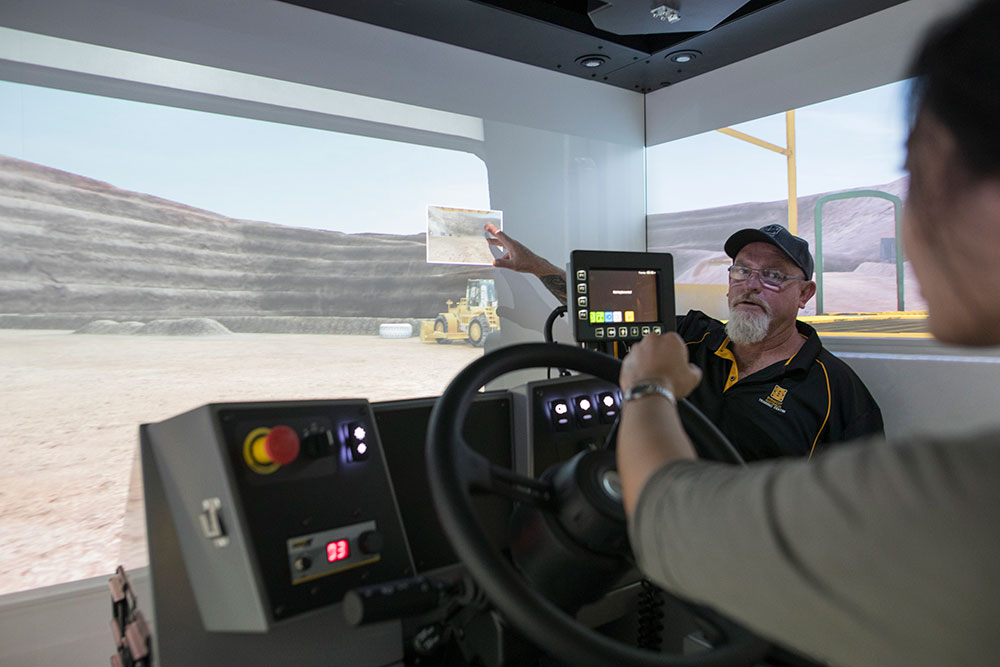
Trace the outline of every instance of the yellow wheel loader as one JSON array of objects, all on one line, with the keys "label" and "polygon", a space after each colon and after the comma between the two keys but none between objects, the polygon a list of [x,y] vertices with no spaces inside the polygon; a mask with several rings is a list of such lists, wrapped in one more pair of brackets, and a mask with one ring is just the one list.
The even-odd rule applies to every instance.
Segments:
[{"label": "yellow wheel loader", "polygon": [[487,334],[501,327],[496,311],[497,302],[494,279],[469,279],[467,283],[466,295],[456,303],[450,300],[446,301],[447,311],[440,313],[432,320],[421,321],[420,338],[423,342],[435,341],[440,344],[448,344],[455,340],[466,341],[477,347],[483,347]]}]

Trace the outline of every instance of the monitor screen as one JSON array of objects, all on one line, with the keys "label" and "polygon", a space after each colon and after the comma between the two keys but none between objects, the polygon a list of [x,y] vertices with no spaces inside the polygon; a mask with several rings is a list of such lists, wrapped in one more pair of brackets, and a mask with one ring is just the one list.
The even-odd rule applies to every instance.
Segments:
[{"label": "monitor screen", "polygon": [[598,345],[598,349],[619,343],[630,344],[651,333],[658,334],[673,330],[675,325],[675,310],[672,256],[668,253],[574,250],[571,255],[568,290],[570,294],[567,308],[572,315],[574,336],[579,343]]},{"label": "monitor screen", "polygon": [[659,270],[637,270],[591,269],[590,274],[590,292],[589,307],[591,323],[654,323],[660,320],[658,305],[658,292]]},{"label": "monitor screen", "polygon": [[[459,561],[438,521],[427,477],[425,458],[427,426],[436,399],[424,398],[371,404],[385,455],[404,527],[418,574],[455,564]],[[511,400],[508,392],[489,392],[474,400],[464,432],[464,437],[471,448],[498,465],[511,469],[513,458]],[[506,545],[508,519],[513,506],[510,500],[483,494],[472,498],[474,509],[486,534],[498,548]]]}]

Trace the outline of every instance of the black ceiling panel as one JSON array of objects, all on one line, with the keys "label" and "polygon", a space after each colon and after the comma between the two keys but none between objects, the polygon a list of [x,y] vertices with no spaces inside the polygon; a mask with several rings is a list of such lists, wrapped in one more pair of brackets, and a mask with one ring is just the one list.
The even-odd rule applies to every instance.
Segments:
[{"label": "black ceiling panel", "polygon": [[[645,93],[670,85],[896,5],[905,0],[701,0],[685,15],[685,7],[695,0],[282,0],[288,3],[583,78]],[[660,30],[660,24],[671,23],[670,31],[641,34],[621,34],[596,27],[591,17],[612,12],[636,16],[599,24],[633,30],[638,25],[650,25],[652,30]],[[679,21],[658,20],[669,8],[677,11]],[[697,30],[685,30],[685,17],[697,22]],[[699,29],[721,17],[726,16],[712,29]],[[704,9],[714,5],[715,12]]]}]

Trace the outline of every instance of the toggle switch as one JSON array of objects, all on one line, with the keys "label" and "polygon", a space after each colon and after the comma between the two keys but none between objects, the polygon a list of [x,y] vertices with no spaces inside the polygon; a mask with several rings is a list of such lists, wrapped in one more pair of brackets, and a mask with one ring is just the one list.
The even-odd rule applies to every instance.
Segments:
[{"label": "toggle switch", "polygon": [[609,391],[599,394],[598,399],[598,405],[599,419],[601,423],[608,424],[613,423],[618,416],[619,408],[617,397],[614,392]]},{"label": "toggle switch", "polygon": [[332,455],[335,451],[336,440],[333,431],[329,429],[323,429],[323,430],[308,432],[302,440],[302,445],[303,449],[307,455],[313,458],[320,458]]},{"label": "toggle switch", "polygon": [[211,540],[214,546],[221,548],[228,546],[229,540],[224,527],[220,515],[220,511],[222,506],[220,498],[215,497],[202,500],[202,510],[199,516],[199,521],[201,525],[203,536]]},{"label": "toggle switch", "polygon": [[597,412],[592,397],[584,395],[574,397],[575,414],[578,424],[583,427],[588,426],[594,422]]},{"label": "toggle switch", "polygon": [[368,440],[368,431],[364,424],[359,422],[355,422],[347,425],[347,457],[350,462],[360,462],[367,459],[370,450],[370,446]]}]

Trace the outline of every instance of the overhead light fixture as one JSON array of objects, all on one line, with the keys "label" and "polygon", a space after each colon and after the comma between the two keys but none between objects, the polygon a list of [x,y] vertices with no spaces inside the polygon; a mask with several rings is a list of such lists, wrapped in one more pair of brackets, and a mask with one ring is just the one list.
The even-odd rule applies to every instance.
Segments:
[{"label": "overhead light fixture", "polygon": [[581,56],[574,61],[583,67],[593,69],[601,66],[608,61],[608,56],[596,54],[595,54]]},{"label": "overhead light fixture", "polygon": [[665,56],[666,59],[677,64],[686,64],[691,62],[698,58],[701,54],[701,52],[696,50],[684,50],[682,51],[673,52]]},{"label": "overhead light fixture", "polygon": [[554,4],[587,4],[587,14],[596,29],[619,35],[641,35],[706,32],[716,27],[746,5],[772,4],[773,0],[762,3],[748,0],[590,0],[585,3],[579,0],[574,3],[563,2]]},{"label": "overhead light fixture", "polygon": [[680,20],[680,14],[678,10],[667,6],[668,5],[660,5],[650,10],[653,17],[669,23],[674,23]]}]

